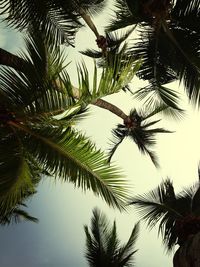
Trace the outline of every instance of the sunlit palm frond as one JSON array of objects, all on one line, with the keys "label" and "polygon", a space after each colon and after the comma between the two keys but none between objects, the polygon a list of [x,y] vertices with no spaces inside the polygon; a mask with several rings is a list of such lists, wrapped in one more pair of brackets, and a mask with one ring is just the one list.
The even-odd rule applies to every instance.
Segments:
[{"label": "sunlit palm frond", "polygon": [[97,71],[97,67],[95,63],[94,68],[93,81],[91,84],[89,77],[89,72],[84,63],[78,69],[80,94],[81,96],[80,100],[85,102],[89,104],[91,102],[110,94],[117,93],[130,83],[141,64],[140,60],[136,61],[132,58],[127,59],[127,61],[123,60],[123,52],[114,56],[112,64],[106,64],[101,73],[100,79],[98,78]]},{"label": "sunlit palm frond", "polygon": [[42,128],[36,127],[29,125],[29,127],[13,122],[9,122],[21,136],[23,145],[29,153],[33,155],[41,165],[42,169],[46,170],[55,176],[60,177],[64,180],[74,183],[77,187],[81,187],[84,191],[91,190],[97,195],[101,196],[109,205],[120,209],[124,208],[125,202],[128,196],[128,188],[125,180],[123,176],[115,166],[109,166],[107,163],[107,158],[101,151],[97,150],[93,144],[86,138],[77,132],[72,130],[69,128],[65,130],[61,127],[46,126],[42,125]]}]

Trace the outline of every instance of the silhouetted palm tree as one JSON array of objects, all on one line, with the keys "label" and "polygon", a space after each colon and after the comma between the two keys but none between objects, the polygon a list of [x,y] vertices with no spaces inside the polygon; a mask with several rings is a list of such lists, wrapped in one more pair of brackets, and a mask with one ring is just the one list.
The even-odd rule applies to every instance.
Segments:
[{"label": "silhouetted palm tree", "polygon": [[[143,64],[138,73],[139,77],[149,81],[150,85],[140,91],[140,96],[143,92],[143,97],[149,96],[149,93],[154,93],[151,99],[155,98],[155,95],[160,96],[160,91],[162,97],[163,85],[178,79],[183,82],[189,97],[197,103],[199,98],[200,76],[200,70],[199,72],[200,62],[199,52],[200,44],[200,30],[198,26],[200,21],[199,4],[199,0],[167,0],[163,1],[155,0],[125,0],[116,0],[116,18],[112,20],[108,27],[109,31],[120,29],[129,26],[137,25],[138,32],[138,37],[134,39],[130,45],[129,54],[143,59]],[[169,99],[172,100],[174,92],[165,87]]]},{"label": "silhouetted palm tree", "polygon": [[18,29],[22,30],[26,30],[33,26],[38,30],[42,30],[46,37],[54,43],[67,43],[72,45],[74,41],[74,37],[78,29],[83,25],[79,18],[81,18],[85,21],[92,30],[97,38],[98,42],[102,37],[98,32],[98,31],[91,19],[90,14],[97,14],[104,6],[104,0],[57,0],[59,1],[51,0],[45,0],[41,1],[37,0],[29,0],[31,1],[23,0],[18,1],[12,0],[3,0],[0,5],[1,9],[1,14],[3,14],[7,22],[11,25]]},{"label": "silhouetted palm tree", "polygon": [[199,182],[192,186],[183,190],[179,193],[175,194],[172,182],[168,179],[161,183],[157,188],[145,194],[134,197],[131,202],[138,211],[142,220],[146,221],[151,230],[157,224],[159,233],[162,235],[163,242],[169,252],[172,250],[177,243],[180,246],[174,257],[174,267],[180,267],[199,266],[200,260],[199,254],[200,248],[200,186]]},{"label": "silhouetted palm tree", "polygon": [[93,211],[93,216],[91,220],[91,231],[86,225],[84,228],[86,236],[86,251],[85,255],[90,267],[129,267],[134,266],[134,256],[137,250],[135,250],[135,243],[138,236],[139,226],[138,224],[135,225],[129,238],[126,244],[122,245],[121,246],[120,241],[117,235],[116,223],[114,222],[112,227],[111,227],[107,218],[99,209],[95,208]]},{"label": "silhouetted palm tree", "polygon": [[157,158],[155,154],[152,149],[156,142],[155,135],[159,133],[171,133],[163,128],[152,128],[152,126],[160,121],[160,120],[149,121],[149,119],[158,113],[168,108],[167,106],[163,106],[158,108],[152,112],[142,109],[138,111],[135,109],[130,111],[129,116],[124,117],[124,124],[118,124],[116,129],[113,130],[113,134],[114,138],[112,143],[112,147],[109,154],[110,154],[109,161],[110,161],[118,146],[122,143],[125,138],[128,138],[132,140],[143,154],[147,154],[151,159],[155,166],[159,166]]}]

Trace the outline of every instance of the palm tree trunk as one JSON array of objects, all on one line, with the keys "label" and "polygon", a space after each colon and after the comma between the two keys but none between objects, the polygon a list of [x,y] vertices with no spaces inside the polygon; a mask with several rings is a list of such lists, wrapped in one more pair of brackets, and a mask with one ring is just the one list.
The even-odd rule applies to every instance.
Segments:
[{"label": "palm tree trunk", "polygon": [[114,105],[102,99],[98,99],[94,102],[91,103],[94,105],[100,107],[104,109],[107,109],[108,110],[117,116],[123,119],[123,120],[127,120],[128,118],[128,117],[121,109]]},{"label": "palm tree trunk", "polygon": [[99,36],[100,38],[100,35],[95,25],[90,16],[91,15],[86,14],[85,10],[81,8],[79,9],[79,13],[83,19],[89,27],[93,32],[98,40]]},{"label": "palm tree trunk", "polygon": [[107,54],[107,44],[108,46],[106,38],[104,36],[100,35],[94,23],[91,18],[91,16],[87,14],[85,10],[82,8],[78,8],[79,12],[79,13],[82,18],[92,31],[95,35],[97,39],[96,38],[97,45],[102,51],[102,55],[105,57]]},{"label": "palm tree trunk", "polygon": [[27,64],[23,59],[5,50],[1,48],[0,49],[0,65],[3,65],[8,66],[13,68],[17,71],[18,71],[22,72]]},{"label": "palm tree trunk", "polygon": [[[104,100],[99,98],[99,99],[96,100],[91,103],[91,104],[107,110],[108,110],[125,121],[127,121],[129,117],[129,116],[124,113],[121,109],[114,105]],[[78,100],[81,97],[79,89],[73,86],[72,91],[73,93],[73,97]]]},{"label": "palm tree trunk", "polygon": [[174,256],[173,261],[173,266],[176,267],[200,267],[200,233],[198,233],[194,235],[191,235],[188,239],[183,245],[179,247]]}]

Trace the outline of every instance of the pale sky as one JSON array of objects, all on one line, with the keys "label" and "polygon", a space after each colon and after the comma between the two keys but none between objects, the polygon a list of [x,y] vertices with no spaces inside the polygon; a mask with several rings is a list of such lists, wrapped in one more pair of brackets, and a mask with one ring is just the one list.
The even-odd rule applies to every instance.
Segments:
[{"label": "pale sky", "polygon": [[[128,213],[121,213],[108,207],[100,198],[95,198],[91,192],[84,193],[79,189],[74,189],[73,185],[66,183],[55,182],[53,178],[45,178],[38,189],[38,193],[28,204],[30,213],[39,218],[39,224],[23,223],[0,228],[0,266],[5,267],[81,267],[88,266],[84,257],[85,239],[83,225],[89,224],[93,208],[97,206],[104,211],[110,220],[116,219],[119,235],[122,241],[127,240],[134,225],[139,219],[132,208]],[[148,157],[142,156],[135,145],[127,140],[120,146],[113,159],[124,171],[133,188],[133,194],[144,193],[152,189],[168,176],[173,180],[175,189],[179,189],[194,182],[198,179],[197,174],[197,168],[199,159],[200,139],[199,114],[187,105],[187,116],[179,123],[165,119],[159,125],[176,132],[172,134],[159,135],[156,149],[161,168],[158,172]],[[136,267],[172,267],[172,256],[167,256],[162,245],[161,239],[158,239],[156,230],[150,232],[141,224],[140,236],[135,246],[139,249],[136,255]],[[115,115],[96,107],[92,107],[89,116],[78,126],[103,150],[108,150],[111,136],[111,130],[116,124],[122,122]],[[131,96],[123,92],[105,98],[128,113],[131,108],[138,104],[133,100]],[[0,45],[10,51],[14,51],[21,46],[21,41],[10,31],[4,31],[1,29]],[[89,46],[95,46],[95,38],[89,30],[82,30],[77,37],[77,51]],[[78,53],[71,49],[67,49],[70,59],[79,60]],[[103,19],[97,19],[97,25],[101,25],[101,30],[108,16],[105,12]],[[137,79],[132,82],[135,89],[142,85]],[[70,66],[70,74],[75,77],[74,67]],[[171,87],[178,90],[178,83],[174,83]],[[87,66],[93,65],[92,61],[87,61]]]}]

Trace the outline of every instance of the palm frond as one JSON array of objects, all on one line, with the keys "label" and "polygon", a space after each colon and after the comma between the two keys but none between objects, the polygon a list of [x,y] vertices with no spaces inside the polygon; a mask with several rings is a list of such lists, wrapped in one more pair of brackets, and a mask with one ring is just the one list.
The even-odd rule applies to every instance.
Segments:
[{"label": "palm frond", "polygon": [[167,180],[163,182],[156,188],[145,194],[136,196],[132,199],[130,204],[132,204],[137,207],[137,209],[140,214],[142,218],[142,219],[147,221],[149,227],[153,227],[160,219],[163,215],[164,214],[168,212],[172,214],[175,217],[181,217],[181,213],[180,215],[179,212],[175,210],[173,205],[176,201],[176,197],[174,191],[173,185],[171,181],[168,179]]},{"label": "palm frond", "polygon": [[186,16],[191,13],[191,12],[196,10],[199,11],[200,3],[200,1],[198,0],[192,0],[188,2],[189,1],[183,0],[177,0],[179,1],[174,1],[174,5],[172,10],[173,14],[173,16],[177,15],[178,17],[182,15]]},{"label": "palm frond", "polygon": [[197,45],[197,42],[194,41],[195,45],[190,45],[194,40],[200,37],[192,35],[190,31],[181,29],[178,27],[173,27],[173,30],[168,26],[166,22],[163,22],[163,27],[167,37],[172,44],[174,50],[174,54],[178,60],[171,62],[171,67],[175,70],[180,81],[183,81],[186,91],[188,94],[189,98],[197,102],[199,98],[199,87],[200,73],[199,69],[200,65],[199,50],[200,44]]},{"label": "palm frond", "polygon": [[163,111],[167,111],[170,110],[174,118],[181,118],[181,117],[184,113],[184,112],[179,106],[180,95],[175,91],[171,89],[161,85],[155,84],[151,84],[138,90],[134,93],[134,97],[139,100],[144,102],[144,106],[145,105],[149,108],[153,109],[160,106],[166,106],[166,109],[163,109]]},{"label": "palm frond", "polygon": [[104,265],[105,267],[105,252],[106,254],[105,248],[105,244],[107,241],[105,237],[107,232],[109,231],[109,225],[106,216],[102,213],[97,208],[93,210],[93,216],[91,220],[91,235],[87,226],[85,224],[84,228],[86,236],[86,251],[85,255],[88,262],[91,267]]},{"label": "palm frond", "polygon": [[86,251],[85,255],[90,267],[96,267],[105,266],[103,267],[125,266],[127,267],[132,266],[133,260],[133,256],[136,251],[134,248],[135,244],[138,234],[138,224],[136,224],[132,231],[131,235],[129,239],[125,245],[120,245],[120,241],[117,236],[116,228],[116,224],[114,221],[113,227],[111,227],[107,218],[99,209],[95,208],[93,211],[93,216],[91,220],[91,229],[89,230],[87,226],[84,226],[86,237]]},{"label": "palm frond", "polygon": [[18,29],[23,30],[31,28],[29,27],[34,27],[38,30],[42,30],[48,40],[54,43],[59,44],[64,43],[73,44],[74,37],[77,29],[82,25],[78,20],[78,16],[69,8],[64,10],[60,3],[48,1],[42,1],[44,2],[30,0],[30,1],[25,0],[15,1],[10,1],[4,0],[1,5],[2,13],[6,16],[5,20],[12,26]]},{"label": "palm frond", "polygon": [[138,12],[137,3],[139,1],[135,1],[131,4],[136,5],[132,8],[129,7],[131,6],[127,4],[127,1],[120,0],[116,0],[118,1],[115,1],[115,10],[114,8],[115,15],[111,20],[106,28],[109,31],[113,31],[118,30],[124,28],[128,26],[136,25],[140,23],[141,21],[142,23],[141,18],[138,17],[136,13]]},{"label": "palm frond", "polygon": [[79,84],[80,94],[81,96],[80,101],[88,102],[88,104],[97,99],[101,98],[110,94],[116,93],[123,89],[127,85],[129,84],[138,70],[140,66],[141,62],[139,61],[135,61],[132,57],[126,61],[122,60],[123,56],[123,53],[115,55],[113,59],[113,65],[107,64],[103,69],[100,77],[98,81],[97,67],[95,63],[94,70],[94,78],[91,86],[89,78],[89,73],[87,69],[85,63],[78,67]]},{"label": "palm frond", "polygon": [[137,250],[135,250],[135,244],[139,234],[139,223],[136,223],[132,231],[128,241],[127,242],[119,251],[119,257],[121,264],[121,266],[125,266],[129,267],[133,266],[134,261],[133,263],[134,258],[133,257]]},{"label": "palm frond", "polygon": [[70,106],[74,105],[75,101],[72,94],[72,85],[68,74],[63,70],[64,66],[63,66],[65,58],[59,48],[54,48],[46,42],[38,32],[37,36],[30,36],[26,38],[26,42],[27,52],[22,54],[21,55],[27,65],[23,72],[18,74],[15,70],[7,68],[2,68],[0,75],[1,79],[1,94],[10,109],[14,109],[27,114],[31,115],[59,110],[62,112]]},{"label": "palm frond", "polygon": [[170,43],[163,29],[157,32],[149,27],[145,27],[139,31],[139,35],[129,48],[128,53],[132,56],[136,58],[142,58],[142,65],[140,69],[137,74],[138,77],[142,79],[147,80],[151,82],[155,82],[162,85],[173,81],[177,79],[176,73],[171,66],[175,57],[173,45]]},{"label": "palm frond", "polygon": [[74,183],[77,187],[81,187],[84,191],[88,190],[92,190],[95,194],[100,196],[111,206],[113,206],[123,210],[128,193],[126,182],[123,176],[115,166],[109,166],[107,163],[107,158],[101,151],[97,150],[93,144],[86,138],[77,132],[69,128],[65,130],[61,127],[46,126],[42,125],[42,128],[35,128],[30,125],[27,127],[21,124],[17,124],[14,122],[9,122],[22,136],[26,135],[22,142],[28,152],[35,157],[42,167],[42,169],[46,170],[52,174],[65,180]]},{"label": "palm frond", "polygon": [[25,221],[25,220],[31,222],[37,223],[38,221],[38,219],[37,218],[32,216],[27,212],[25,210],[18,208],[20,207],[16,207],[13,209],[8,213],[2,217],[0,217],[0,225],[8,225],[14,223],[19,223]]},{"label": "palm frond", "polygon": [[[36,190],[34,185],[36,181],[39,174],[37,169],[35,169],[34,162],[29,163],[29,157],[25,153],[18,137],[14,135],[12,131],[9,131],[2,139],[0,145],[2,151],[6,151],[6,153],[1,153],[0,158],[1,165],[0,166],[1,175],[0,180],[0,217],[6,216],[16,205],[22,201],[25,196],[31,194]],[[12,168],[9,167],[12,166]]]},{"label": "palm frond", "polygon": [[128,130],[124,125],[120,124],[119,125],[118,123],[117,128],[116,128],[112,130],[113,139],[111,145],[111,147],[108,153],[108,155],[109,153],[108,162],[110,162],[114,154],[118,147],[128,135]]},{"label": "palm frond", "polygon": [[107,44],[106,54],[103,54],[102,50],[101,52],[93,49],[88,49],[84,51],[81,51],[82,54],[93,58],[95,59],[99,59],[97,61],[97,65],[100,67],[105,67],[107,63],[108,64],[113,64],[115,60],[116,54],[120,54],[121,49],[125,55],[126,45],[125,43],[124,43],[131,34],[134,31],[135,27],[133,27],[126,31],[125,31],[122,33],[121,34],[117,33],[106,32],[106,36],[105,36]]},{"label": "palm frond", "polygon": [[149,192],[143,195],[139,195],[133,198],[131,202],[136,208],[141,216],[141,219],[147,222],[147,225],[151,228],[158,224],[159,224],[159,232],[162,236],[164,245],[166,246],[169,251],[172,249],[177,242],[181,242],[181,236],[178,230],[177,225],[178,222],[184,219],[184,217],[189,215],[193,213],[192,208],[192,200],[196,191],[195,186],[182,190],[179,194],[175,195],[173,185],[171,181],[168,179],[161,183],[156,189]]}]

